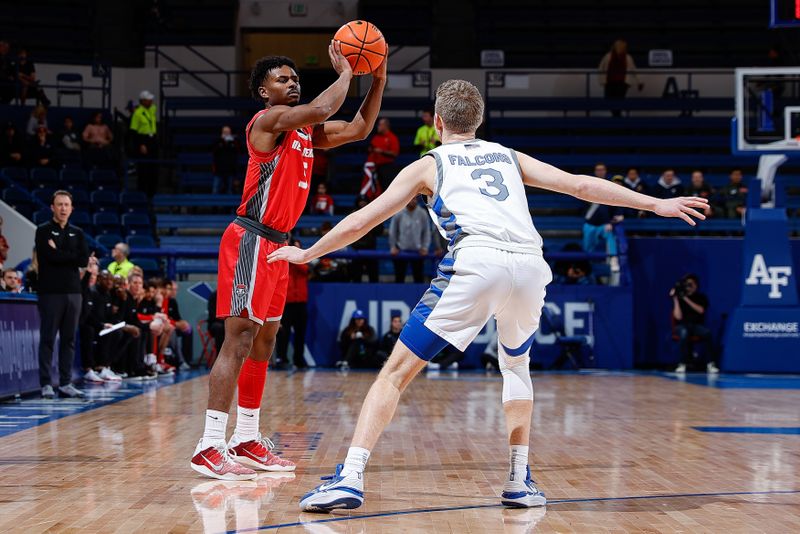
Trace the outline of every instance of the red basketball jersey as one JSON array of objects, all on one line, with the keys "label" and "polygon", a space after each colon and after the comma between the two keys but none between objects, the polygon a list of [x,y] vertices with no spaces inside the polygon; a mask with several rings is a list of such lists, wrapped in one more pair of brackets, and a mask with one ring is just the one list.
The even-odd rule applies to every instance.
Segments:
[{"label": "red basketball jersey", "polygon": [[279,231],[288,232],[294,227],[304,210],[308,198],[313,160],[312,133],[313,128],[309,126],[295,130],[283,132],[279,139],[279,144],[271,151],[266,153],[255,150],[250,141],[250,130],[256,119],[270,109],[266,109],[257,113],[246,127],[246,138],[249,157],[241,204],[237,210],[237,215],[250,218]]}]

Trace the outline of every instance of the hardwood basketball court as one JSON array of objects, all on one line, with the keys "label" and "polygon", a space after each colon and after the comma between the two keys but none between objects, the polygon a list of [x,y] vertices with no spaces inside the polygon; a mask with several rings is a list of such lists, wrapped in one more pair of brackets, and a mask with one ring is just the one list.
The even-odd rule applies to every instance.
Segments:
[{"label": "hardwood basketball court", "polygon": [[392,423],[374,451],[366,471],[366,504],[358,510],[327,515],[299,513],[298,499],[344,458],[362,400],[374,374],[315,371],[297,374],[270,372],[261,426],[285,455],[299,463],[296,475],[266,474],[251,482],[222,482],[200,478],[187,465],[202,428],[208,376],[200,374],[175,384],[123,385],[120,392],[98,387],[90,404],[32,401],[0,404],[0,528],[1,532],[223,532],[227,531],[348,532],[798,532],[800,523],[800,377],[722,377],[710,384],[703,375],[680,381],[671,375],[622,373],[536,374],[532,449],[533,476],[550,501],[546,509],[507,510],[497,500],[507,468],[504,421],[500,402],[501,378],[480,373],[421,375],[409,388]]}]

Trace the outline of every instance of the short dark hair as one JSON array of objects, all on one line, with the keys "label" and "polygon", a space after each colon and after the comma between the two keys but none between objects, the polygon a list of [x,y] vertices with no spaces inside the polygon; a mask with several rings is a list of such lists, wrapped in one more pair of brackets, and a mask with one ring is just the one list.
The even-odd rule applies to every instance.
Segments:
[{"label": "short dark hair", "polygon": [[293,60],[285,56],[267,56],[258,60],[254,66],[251,72],[249,83],[251,95],[258,101],[265,101],[260,95],[258,90],[271,70],[284,66],[288,66],[297,72],[296,66]]},{"label": "short dark hair", "polygon": [[632,166],[633,167],[629,167],[626,172],[627,173],[631,171],[636,171],[637,173],[637,175],[640,171],[638,167]]},{"label": "short dark hair", "polygon": [[684,281],[693,280],[695,284],[695,285],[699,286],[699,279],[697,275],[693,273],[691,273],[684,275],[685,276],[681,279]]},{"label": "short dark hair", "polygon": [[71,203],[73,201],[73,197],[71,193],[69,191],[65,190],[56,190],[53,194],[51,198],[51,205],[54,204],[55,200],[57,196],[66,196],[70,199]]}]

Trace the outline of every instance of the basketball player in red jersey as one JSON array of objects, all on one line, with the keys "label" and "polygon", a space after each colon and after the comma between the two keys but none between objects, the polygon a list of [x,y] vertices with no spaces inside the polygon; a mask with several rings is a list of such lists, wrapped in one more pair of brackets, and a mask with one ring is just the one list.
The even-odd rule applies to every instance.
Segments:
[{"label": "basketball player in red jersey", "polygon": [[[386,82],[386,60],[373,75],[372,84],[359,111],[351,122],[326,120],[338,111],[345,99],[353,72],[337,41],[329,45],[329,56],[338,79],[310,103],[301,106],[299,78],[292,60],[285,57],[265,57],[258,61],[251,74],[250,87],[254,97],[264,102],[265,106],[247,125],[246,136],[249,159],[242,200],[235,221],[228,226],[221,240],[218,273],[217,317],[225,317],[225,340],[211,373],[204,432],[190,463],[194,470],[209,477],[226,480],[242,480],[256,478],[256,470],[293,471],[296,465],[273,454],[271,441],[259,433],[259,415],[269,358],[273,351],[286,296],[288,277],[288,262],[267,263],[267,255],[288,242],[288,234],[302,214],[309,193],[314,147],[329,148],[365,138],[373,130]],[[229,409],[237,379],[239,389],[236,428],[230,441],[226,444],[226,428]]]}]

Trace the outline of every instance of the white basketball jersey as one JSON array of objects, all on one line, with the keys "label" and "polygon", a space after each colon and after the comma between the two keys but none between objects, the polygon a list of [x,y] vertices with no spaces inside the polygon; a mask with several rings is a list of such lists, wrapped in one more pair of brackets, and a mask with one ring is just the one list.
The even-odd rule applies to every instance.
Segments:
[{"label": "white basketball jersey", "polygon": [[429,198],[428,206],[430,214],[441,234],[449,243],[448,248],[452,250],[466,246],[487,246],[513,252],[542,253],[542,239],[534,227],[529,210],[520,168],[514,151],[496,143],[476,139],[469,141],[450,143],[438,147],[429,152],[436,159],[437,175],[433,196]]}]

